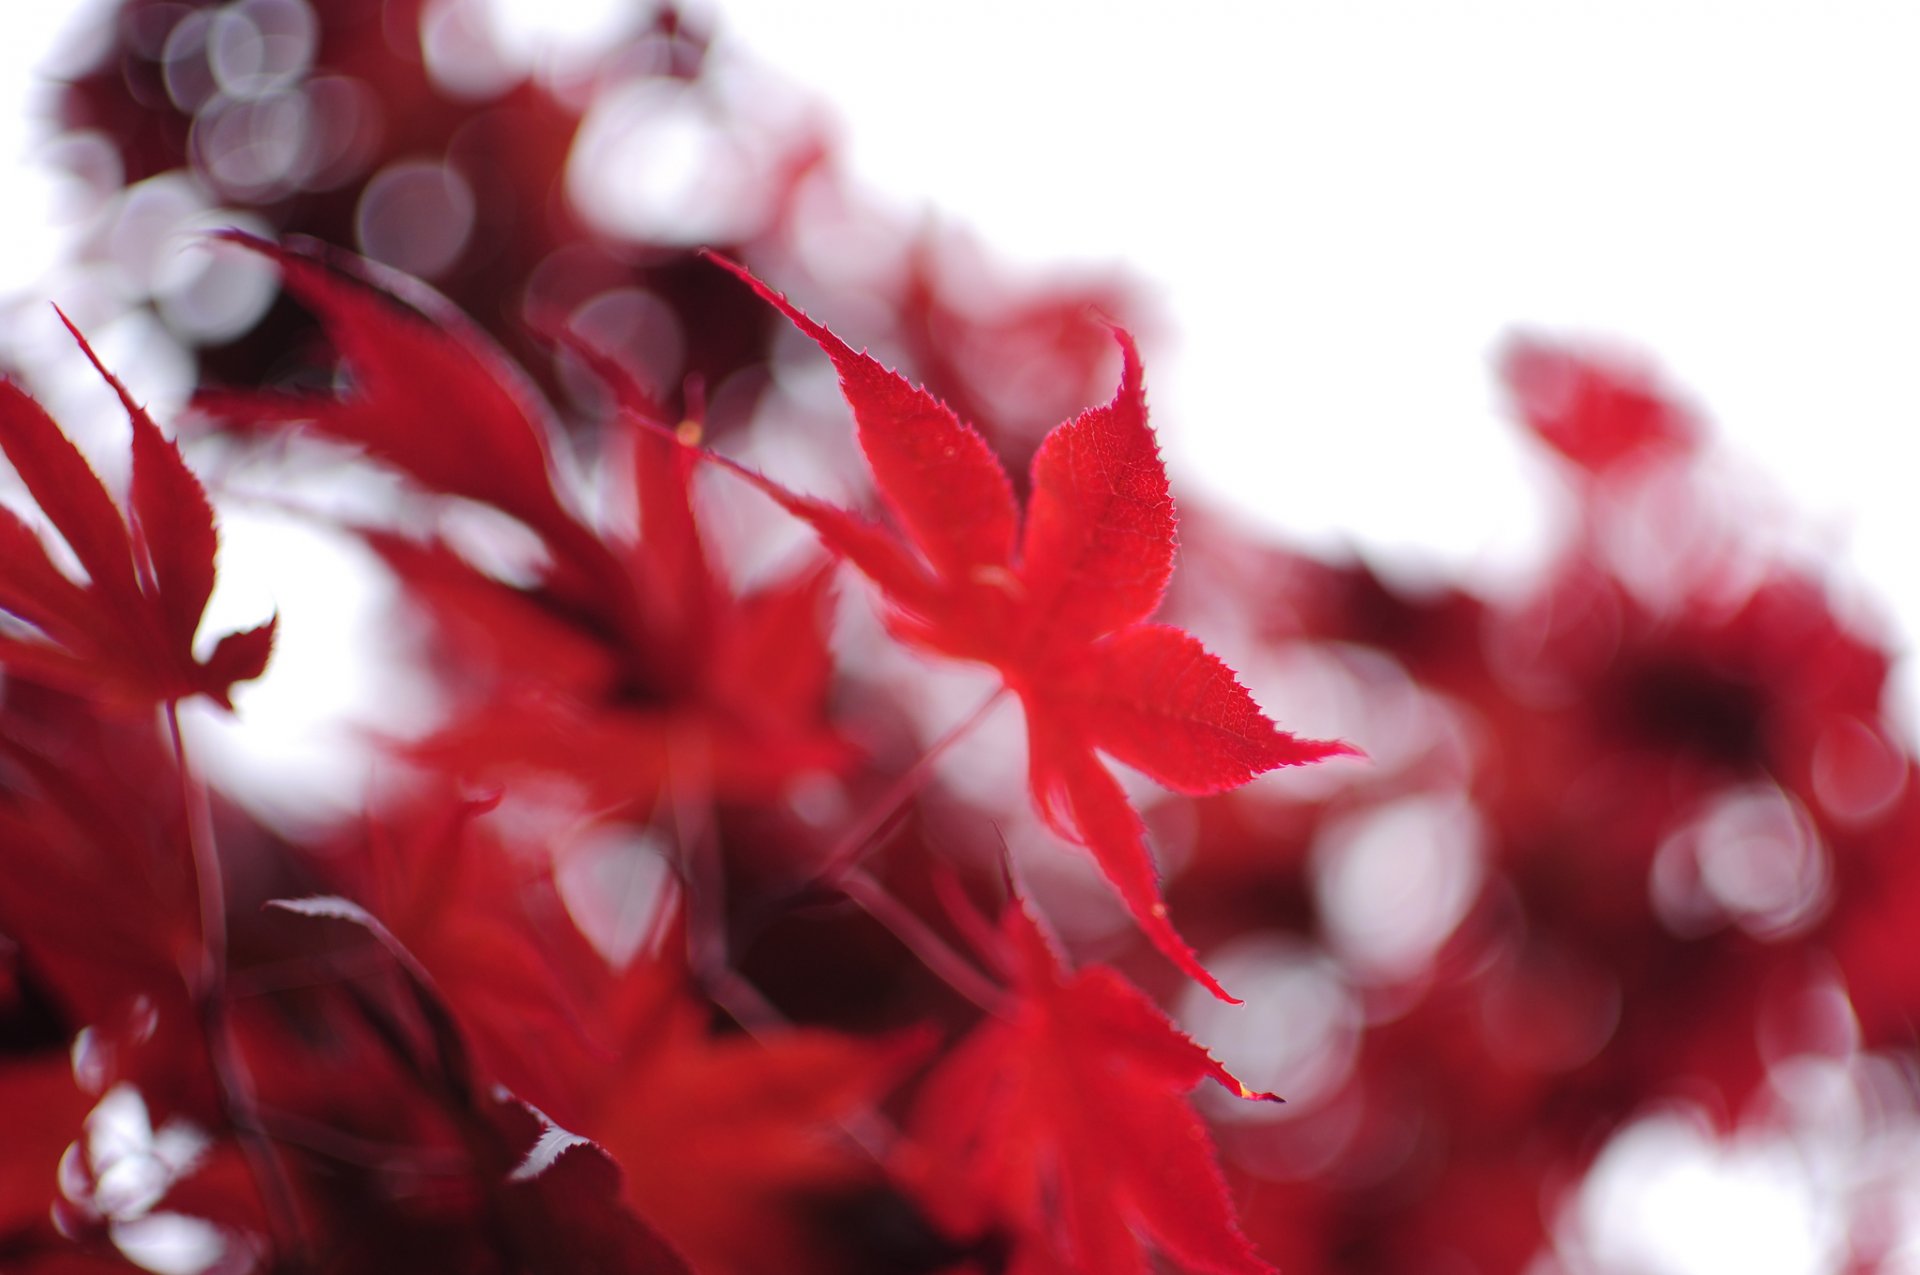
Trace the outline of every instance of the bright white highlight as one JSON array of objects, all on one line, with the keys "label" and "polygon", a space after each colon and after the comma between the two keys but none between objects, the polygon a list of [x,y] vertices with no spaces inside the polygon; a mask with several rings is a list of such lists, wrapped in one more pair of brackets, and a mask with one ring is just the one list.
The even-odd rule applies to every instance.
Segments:
[{"label": "bright white highlight", "polygon": [[1787,1140],[1757,1138],[1724,1143],[1684,1114],[1651,1115],[1614,1136],[1582,1187],[1570,1228],[1575,1254],[1568,1268],[1579,1275],[1715,1275],[1736,1271],[1746,1275],[1826,1275],[1834,1269],[1835,1216],[1826,1209],[1806,1159]]}]

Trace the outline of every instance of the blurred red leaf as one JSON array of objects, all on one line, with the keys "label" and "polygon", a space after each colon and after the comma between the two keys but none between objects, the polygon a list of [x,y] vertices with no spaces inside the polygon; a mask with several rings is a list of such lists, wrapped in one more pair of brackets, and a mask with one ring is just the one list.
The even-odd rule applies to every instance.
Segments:
[{"label": "blurred red leaf", "polygon": [[[410,475],[428,490],[465,497],[501,508],[544,535],[568,538],[582,529],[557,496],[551,475],[550,424],[536,392],[520,372],[471,322],[420,284],[318,245],[305,255],[233,230],[219,236],[270,258],[279,266],[286,286],[321,319],[351,378],[343,394],[303,396],[233,391],[202,392],[196,405],[236,426],[301,422],[338,441],[359,446]],[[404,288],[406,305],[387,294]]]},{"label": "blurred red leaf", "polygon": [[1241,1234],[1206,1130],[1184,1095],[1203,1079],[1211,1079],[1244,1098],[1273,1099],[1249,1090],[1175,1027],[1153,1003],[1112,970],[1096,966],[1068,975],[1018,897],[1005,910],[1001,931],[1014,973],[1014,1001],[946,1054],[928,1078],[911,1117],[912,1146],[901,1161],[939,1218],[960,1233],[1008,1226],[1021,1255],[1013,1268],[1109,1275],[1147,1271],[1147,1245],[1177,1259],[1184,1270],[1240,1274],[1271,1271]]},{"label": "blurred red leaf", "polygon": [[80,1134],[82,1120],[94,1100],[76,1085],[67,1053],[46,1051],[21,1059],[0,1059],[0,1109],[8,1113],[7,1155],[0,1157],[0,1249],[10,1238],[46,1224],[56,1195],[57,1168],[64,1151]]},{"label": "blurred red leaf", "polygon": [[[453,774],[491,781],[529,770],[570,777],[601,810],[650,805],[671,773],[694,788],[724,798],[757,798],[781,791],[796,774],[845,766],[852,751],[822,720],[831,669],[823,627],[827,578],[811,567],[746,596],[734,597],[715,572],[694,514],[689,461],[650,434],[608,432],[633,450],[618,474],[640,510],[639,527],[595,529],[576,510],[584,505],[551,464],[558,430],[536,390],[478,329],[424,289],[341,254],[311,256],[234,233],[226,237],[277,262],[291,290],[318,314],[341,357],[350,382],[338,395],[297,397],[255,392],[202,392],[198,405],[228,423],[251,430],[304,424],[396,466],[432,492],[483,502],[518,520],[537,535],[548,554],[533,585],[511,584],[486,574],[443,543],[421,544],[383,531],[362,531],[452,650],[446,665],[485,682],[469,689],[485,710],[461,715],[406,752]],[[615,362],[575,343],[602,376],[634,395]]]},{"label": "blurred red leaf", "polygon": [[1684,452],[1697,440],[1698,423],[1644,372],[1618,361],[1609,362],[1524,335],[1511,341],[1502,356],[1502,371],[1517,411],[1537,436],[1576,465],[1602,475],[1630,460],[1662,451]]},{"label": "blurred red leaf", "polygon": [[927,1050],[931,1040],[916,1031],[874,1041],[822,1029],[786,1029],[750,1035],[715,1035],[705,1006],[689,995],[671,961],[628,971],[606,1018],[624,1026],[616,1060],[601,1076],[601,1103],[585,1125],[626,1166],[628,1198],[702,1270],[779,1275],[845,1269],[833,1259],[833,1245],[808,1218],[808,1203],[881,1182],[878,1162],[857,1146],[851,1133]]}]

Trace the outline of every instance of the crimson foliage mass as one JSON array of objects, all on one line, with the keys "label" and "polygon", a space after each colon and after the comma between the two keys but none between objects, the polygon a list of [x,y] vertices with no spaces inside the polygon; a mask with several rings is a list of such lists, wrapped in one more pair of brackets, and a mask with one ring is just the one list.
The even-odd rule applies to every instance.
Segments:
[{"label": "crimson foliage mass", "polygon": [[[76,258],[199,362],[204,399],[258,492],[290,431],[317,432],[403,479],[407,516],[349,525],[394,585],[388,650],[445,710],[388,749],[363,809],[324,828],[270,824],[199,784],[151,710],[198,695],[231,700],[269,656],[267,636],[197,634],[216,557],[200,483],[136,410],[125,498],[111,497],[16,378],[0,400],[7,450],[25,489],[0,554],[0,1268],[33,1272],[130,1270],[122,1244],[156,1211],[210,1227],[221,1270],[580,1270],[1055,1272],[1166,1266],[1355,1274],[1582,1264],[1582,1175],[1635,1120],[1681,1112],[1702,1139],[1791,1136],[1809,1074],[1898,1134],[1913,1127],[1915,1046],[1920,797],[1910,741],[1885,703],[1895,646],[1817,564],[1779,559],[1725,498],[1703,414],[1647,366],[1536,334],[1512,341],[1498,366],[1517,422],[1562,467],[1577,517],[1538,576],[1494,597],[1441,581],[1413,590],[1390,562],[1281,547],[1183,500],[1179,573],[1166,576],[1171,517],[1128,358],[1111,404],[1114,314],[1152,349],[1152,311],[1112,277],[1017,280],[947,225],[903,223],[849,181],[827,126],[741,91],[756,79],[689,16],[657,9],[582,83],[516,82],[481,103],[444,90],[419,32],[462,6],[403,0],[122,0],[59,108],[100,222]],[[640,423],[698,419],[717,450],[747,444],[769,415],[784,426],[774,494],[876,583],[898,637],[938,660],[984,661],[1022,699],[1038,785],[989,795],[930,780],[920,765],[919,681],[832,622],[833,570],[804,551],[744,585],[728,559],[759,500]],[[691,209],[710,228],[600,224],[572,204],[565,171],[585,110],[641,104],[635,127],[701,121],[692,167],[731,192]],[[1004,888],[1000,831],[1023,842],[1034,796],[1058,830],[1137,879],[1142,812],[1168,855],[1147,896],[1249,1005],[1216,1004],[1074,885],[1065,848],[1031,859],[1024,901]],[[692,250],[707,241],[874,343],[869,363],[814,327],[854,404],[879,518],[790,495],[803,466],[847,463],[834,404],[786,374],[780,315]],[[276,241],[284,299],[209,326],[180,261],[154,224],[180,189],[203,192]],[[1198,797],[1271,755],[1259,723],[1204,731],[1155,706],[1239,701],[1182,626],[1231,635],[1278,717],[1364,742],[1375,760]],[[471,233],[435,223],[433,294],[356,259],[392,190],[429,172],[473,197]],[[1881,1179],[1836,1174],[1834,1262],[1863,1273],[1898,1267]],[[518,573],[479,562],[441,517],[481,511],[533,551]],[[1448,888],[1352,898],[1354,881],[1403,883],[1383,846],[1438,871]],[[1154,1005],[1286,1105],[1242,1102],[1198,1052]],[[1109,787],[1129,748],[1160,763],[1165,793]],[[1873,1164],[1830,1122],[1818,1154]],[[268,899],[348,901],[319,916],[261,907]],[[1111,599],[1073,577],[1113,565]],[[191,851],[215,847],[217,890]]]}]

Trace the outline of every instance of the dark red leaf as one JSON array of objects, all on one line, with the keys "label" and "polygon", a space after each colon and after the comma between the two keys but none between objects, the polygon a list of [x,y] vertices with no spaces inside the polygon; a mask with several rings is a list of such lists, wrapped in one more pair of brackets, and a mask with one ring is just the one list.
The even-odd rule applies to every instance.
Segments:
[{"label": "dark red leaf", "polygon": [[33,626],[46,641],[9,637],[0,640],[0,658],[16,673],[124,705],[141,705],[203,693],[229,709],[231,686],[262,674],[271,651],[274,620],[244,634],[227,635],[207,662],[195,658],[194,640],[213,586],[217,539],[207,495],[174,446],[103,365],[78,330],[67,324],[83,352],[118,395],[132,423],[131,526],[77,449],[33,400],[11,383],[0,382],[0,446],[87,574],[84,585],[64,578],[18,517],[0,515],[0,546],[9,560],[0,570],[0,606]]},{"label": "dark red leaf", "polygon": [[879,1164],[856,1146],[849,1132],[928,1051],[930,1039],[918,1032],[874,1040],[818,1029],[795,1028],[748,1035],[716,1035],[704,1004],[686,994],[676,970],[663,964],[628,971],[620,1017],[632,1025],[619,1057],[603,1073],[605,1104],[587,1126],[626,1165],[629,1197],[638,1211],[656,1222],[698,1269],[757,1275],[838,1271],[805,1216],[804,1201],[879,1183]]},{"label": "dark red leaf", "polygon": [[536,1271],[679,1275],[689,1269],[672,1247],[623,1204],[620,1169],[609,1154],[591,1139],[565,1130],[485,1075],[476,1066],[456,1013],[448,1006],[433,973],[390,929],[357,902],[338,896],[274,900],[268,905],[301,916],[347,924],[367,934],[398,965],[429,1034],[430,1051],[417,1060],[421,1075],[443,1087],[443,1099],[462,1109],[456,1114],[469,1126],[469,1146],[499,1214],[511,1226],[522,1267]]},{"label": "dark red leaf", "polygon": [[71,549],[88,577],[89,592],[115,621],[134,628],[144,612],[129,550],[129,530],[104,486],[80,453],[36,402],[11,382],[0,381],[0,445],[36,502]]},{"label": "dark red leaf", "polygon": [[[555,432],[537,395],[510,361],[469,321],[421,287],[389,273],[381,274],[378,289],[327,264],[348,258],[307,256],[233,230],[219,236],[272,259],[281,269],[286,286],[321,319],[349,374],[349,384],[340,396],[302,398],[229,392],[202,394],[195,402],[203,410],[241,428],[264,422],[305,421],[329,437],[358,445],[409,474],[429,490],[493,504],[549,537],[576,521],[562,506],[551,483],[549,441]],[[408,305],[391,295],[396,287],[406,288]],[[375,268],[357,260],[354,267],[364,274]]]},{"label": "dark red leaf", "polygon": [[[135,402],[123,383],[102,364],[84,337],[62,312],[61,319],[96,370],[115,392],[132,425],[132,460],[129,496],[136,552],[150,569],[152,587],[164,620],[169,642],[176,648],[190,651],[203,613],[212,593],[217,542],[213,511],[202,486],[187,467],[175,443],[164,436],[145,409]],[[264,668],[264,658],[260,667],[246,676],[257,676]]]}]

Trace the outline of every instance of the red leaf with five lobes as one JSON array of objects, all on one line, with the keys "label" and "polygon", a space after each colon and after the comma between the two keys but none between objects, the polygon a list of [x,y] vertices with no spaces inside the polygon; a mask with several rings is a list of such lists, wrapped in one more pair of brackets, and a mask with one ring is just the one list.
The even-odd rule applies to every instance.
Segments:
[{"label": "red leaf with five lobes", "polygon": [[990,663],[1020,696],[1027,715],[1033,795],[1052,829],[1089,849],[1154,943],[1184,971],[1229,1001],[1167,919],[1141,821],[1095,753],[1104,751],[1185,794],[1218,793],[1274,768],[1356,751],[1341,743],[1299,739],[1276,728],[1224,664],[1181,630],[1144,624],[1162,600],[1173,566],[1176,520],[1163,464],[1147,419],[1140,360],[1129,336],[1116,328],[1124,365],[1115,398],[1054,429],[1034,456],[1031,499],[1017,562],[1009,557],[1017,515],[1004,472],[980,436],[924,391],[849,347],[736,264],[714,257],[821,345],[838,371],[881,497],[903,528],[912,550],[846,512],[789,492],[763,476],[722,460],[814,528],[826,544],[876,583],[895,609],[894,631],[905,640],[945,654]]},{"label": "red leaf with five lobes", "polygon": [[1084,1275],[1120,1275],[1148,1270],[1147,1245],[1178,1261],[1180,1269],[1238,1275],[1270,1271],[1239,1230],[1205,1127],[1186,1101],[1187,1090],[1208,1077],[1246,1098],[1271,1099],[1247,1089],[1175,1027],[1144,995],[1108,968],[1093,967],[1068,976],[1037,926],[1018,899],[1008,905],[1002,928],[1016,968],[1012,1008],[986,1021],[934,1068],[917,1100],[908,1129],[914,1140],[901,1159],[903,1176],[921,1186],[928,1208],[959,1234],[1006,1227],[1020,1244],[1015,1269],[1064,1269]]},{"label": "red leaf with five lobes", "polygon": [[[821,633],[828,576],[817,568],[742,598],[717,593],[699,626],[645,594],[658,635],[651,647],[616,646],[537,596],[483,576],[443,545],[421,546],[398,536],[366,531],[364,536],[401,580],[407,599],[433,620],[447,664],[473,677],[474,707],[401,751],[445,773],[493,784],[527,772],[569,776],[591,809],[612,810],[651,804],[671,775],[726,799],[758,800],[784,791],[796,773],[844,768],[853,748],[823,725],[832,661]],[[621,685],[639,657],[664,685],[654,698],[635,703]]]},{"label": "red leaf with five lobes", "polygon": [[84,585],[64,577],[27,525],[10,512],[0,511],[0,607],[35,628],[37,636],[0,635],[0,660],[18,674],[130,706],[203,693],[229,709],[232,684],[260,676],[271,653],[275,622],[225,636],[204,662],[193,655],[194,638],[212,590],[217,537],[207,495],[172,443],[97,357],[71,322],[66,323],[82,350],[119,397],[133,427],[129,523],[84,458],[34,400],[10,382],[0,381],[0,447],[88,576]]}]

